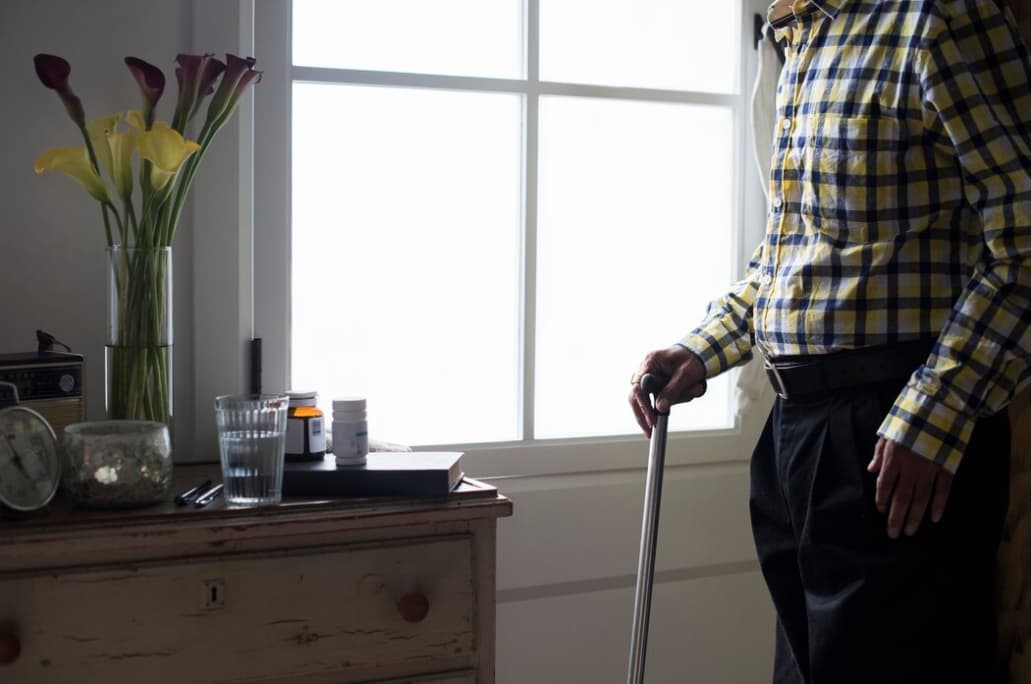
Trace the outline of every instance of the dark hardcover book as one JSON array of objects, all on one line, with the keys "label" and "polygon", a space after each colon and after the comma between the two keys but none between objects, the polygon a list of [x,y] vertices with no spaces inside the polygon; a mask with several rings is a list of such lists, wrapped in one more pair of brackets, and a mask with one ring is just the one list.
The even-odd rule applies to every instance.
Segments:
[{"label": "dark hardcover book", "polygon": [[337,467],[334,456],[328,453],[323,460],[310,462],[289,462],[284,465],[282,492],[284,497],[319,497],[324,498],[386,496],[446,496],[461,482],[463,475],[460,465],[461,452],[374,452],[368,454],[366,465]]}]

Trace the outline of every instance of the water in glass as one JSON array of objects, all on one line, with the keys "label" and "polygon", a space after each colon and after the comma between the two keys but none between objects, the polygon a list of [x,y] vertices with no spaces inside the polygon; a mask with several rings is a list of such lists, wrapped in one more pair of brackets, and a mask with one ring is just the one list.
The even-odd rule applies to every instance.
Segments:
[{"label": "water in glass", "polygon": [[281,496],[285,432],[259,431],[225,431],[220,436],[220,447],[226,504],[230,506],[253,506],[279,504]]}]

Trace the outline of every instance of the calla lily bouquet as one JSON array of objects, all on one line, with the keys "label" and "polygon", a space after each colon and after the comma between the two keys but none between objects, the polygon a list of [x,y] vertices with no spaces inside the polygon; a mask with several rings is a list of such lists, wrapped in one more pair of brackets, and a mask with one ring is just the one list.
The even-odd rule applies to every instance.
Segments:
[{"label": "calla lily bouquet", "polygon": [[[108,246],[169,247],[197,168],[214,137],[235,112],[240,99],[251,85],[260,82],[262,72],[253,70],[255,59],[228,55],[225,64],[211,55],[177,55],[175,69],[179,90],[171,123],[155,119],[156,108],[165,88],[165,76],[159,68],[133,56],[124,59],[144,98],[141,110],[129,110],[123,118],[127,129],[119,131],[123,116],[115,114],[86,121],[83,106],[69,85],[70,64],[56,55],[39,54],[34,57],[36,72],[44,86],[56,91],[83,138],[85,146],[54,148],[43,154],[35,163],[36,174],[51,171],[67,174],[82,185],[101,205]],[[185,139],[186,129],[210,95],[205,118],[196,140]],[[134,207],[134,158],[138,160],[139,208]]]},{"label": "calla lily bouquet", "polygon": [[[175,72],[179,91],[170,123],[156,118],[156,109],[165,89],[165,76],[159,68],[133,56],[124,59],[142,94],[142,108],[86,120],[83,104],[70,88],[70,63],[56,55],[38,54],[34,59],[36,73],[43,85],[56,92],[84,141],[84,146],[51,148],[35,162],[35,173],[58,172],[72,177],[99,203],[111,265],[111,288],[107,349],[107,396],[109,417],[171,421],[171,358],[170,247],[196,171],[215,136],[233,114],[249,87],[260,82],[262,72],[254,70],[255,59],[226,55],[225,63],[209,55],[177,55]],[[207,108],[195,139],[187,139],[188,129],[207,100]]]}]

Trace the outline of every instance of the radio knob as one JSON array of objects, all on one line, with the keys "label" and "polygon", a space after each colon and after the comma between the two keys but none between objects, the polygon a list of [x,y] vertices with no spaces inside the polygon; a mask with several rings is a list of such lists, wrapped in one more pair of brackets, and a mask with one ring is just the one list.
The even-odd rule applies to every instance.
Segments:
[{"label": "radio knob", "polygon": [[75,387],[75,378],[69,374],[63,374],[60,378],[58,383],[61,390],[65,393],[70,393]]}]

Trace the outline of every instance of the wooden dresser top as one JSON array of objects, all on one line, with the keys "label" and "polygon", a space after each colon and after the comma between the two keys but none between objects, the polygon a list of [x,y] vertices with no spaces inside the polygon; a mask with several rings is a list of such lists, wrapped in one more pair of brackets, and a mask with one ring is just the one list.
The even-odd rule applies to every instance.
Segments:
[{"label": "wooden dresser top", "polygon": [[93,562],[129,562],[135,559],[244,551],[263,547],[326,543],[343,535],[359,540],[364,536],[382,535],[385,529],[390,535],[417,534],[419,526],[460,526],[507,516],[512,514],[512,502],[488,484],[467,478],[447,497],[405,497],[345,498],[329,500],[286,499],[278,506],[235,509],[226,508],[223,496],[204,508],[174,505],[172,497],[206,479],[221,482],[218,464],[176,465],[173,486],[166,502],[138,509],[95,510],[78,507],[59,493],[45,509],[30,513],[4,512],[0,520],[0,537],[4,550],[0,557],[0,572],[56,567]]}]

